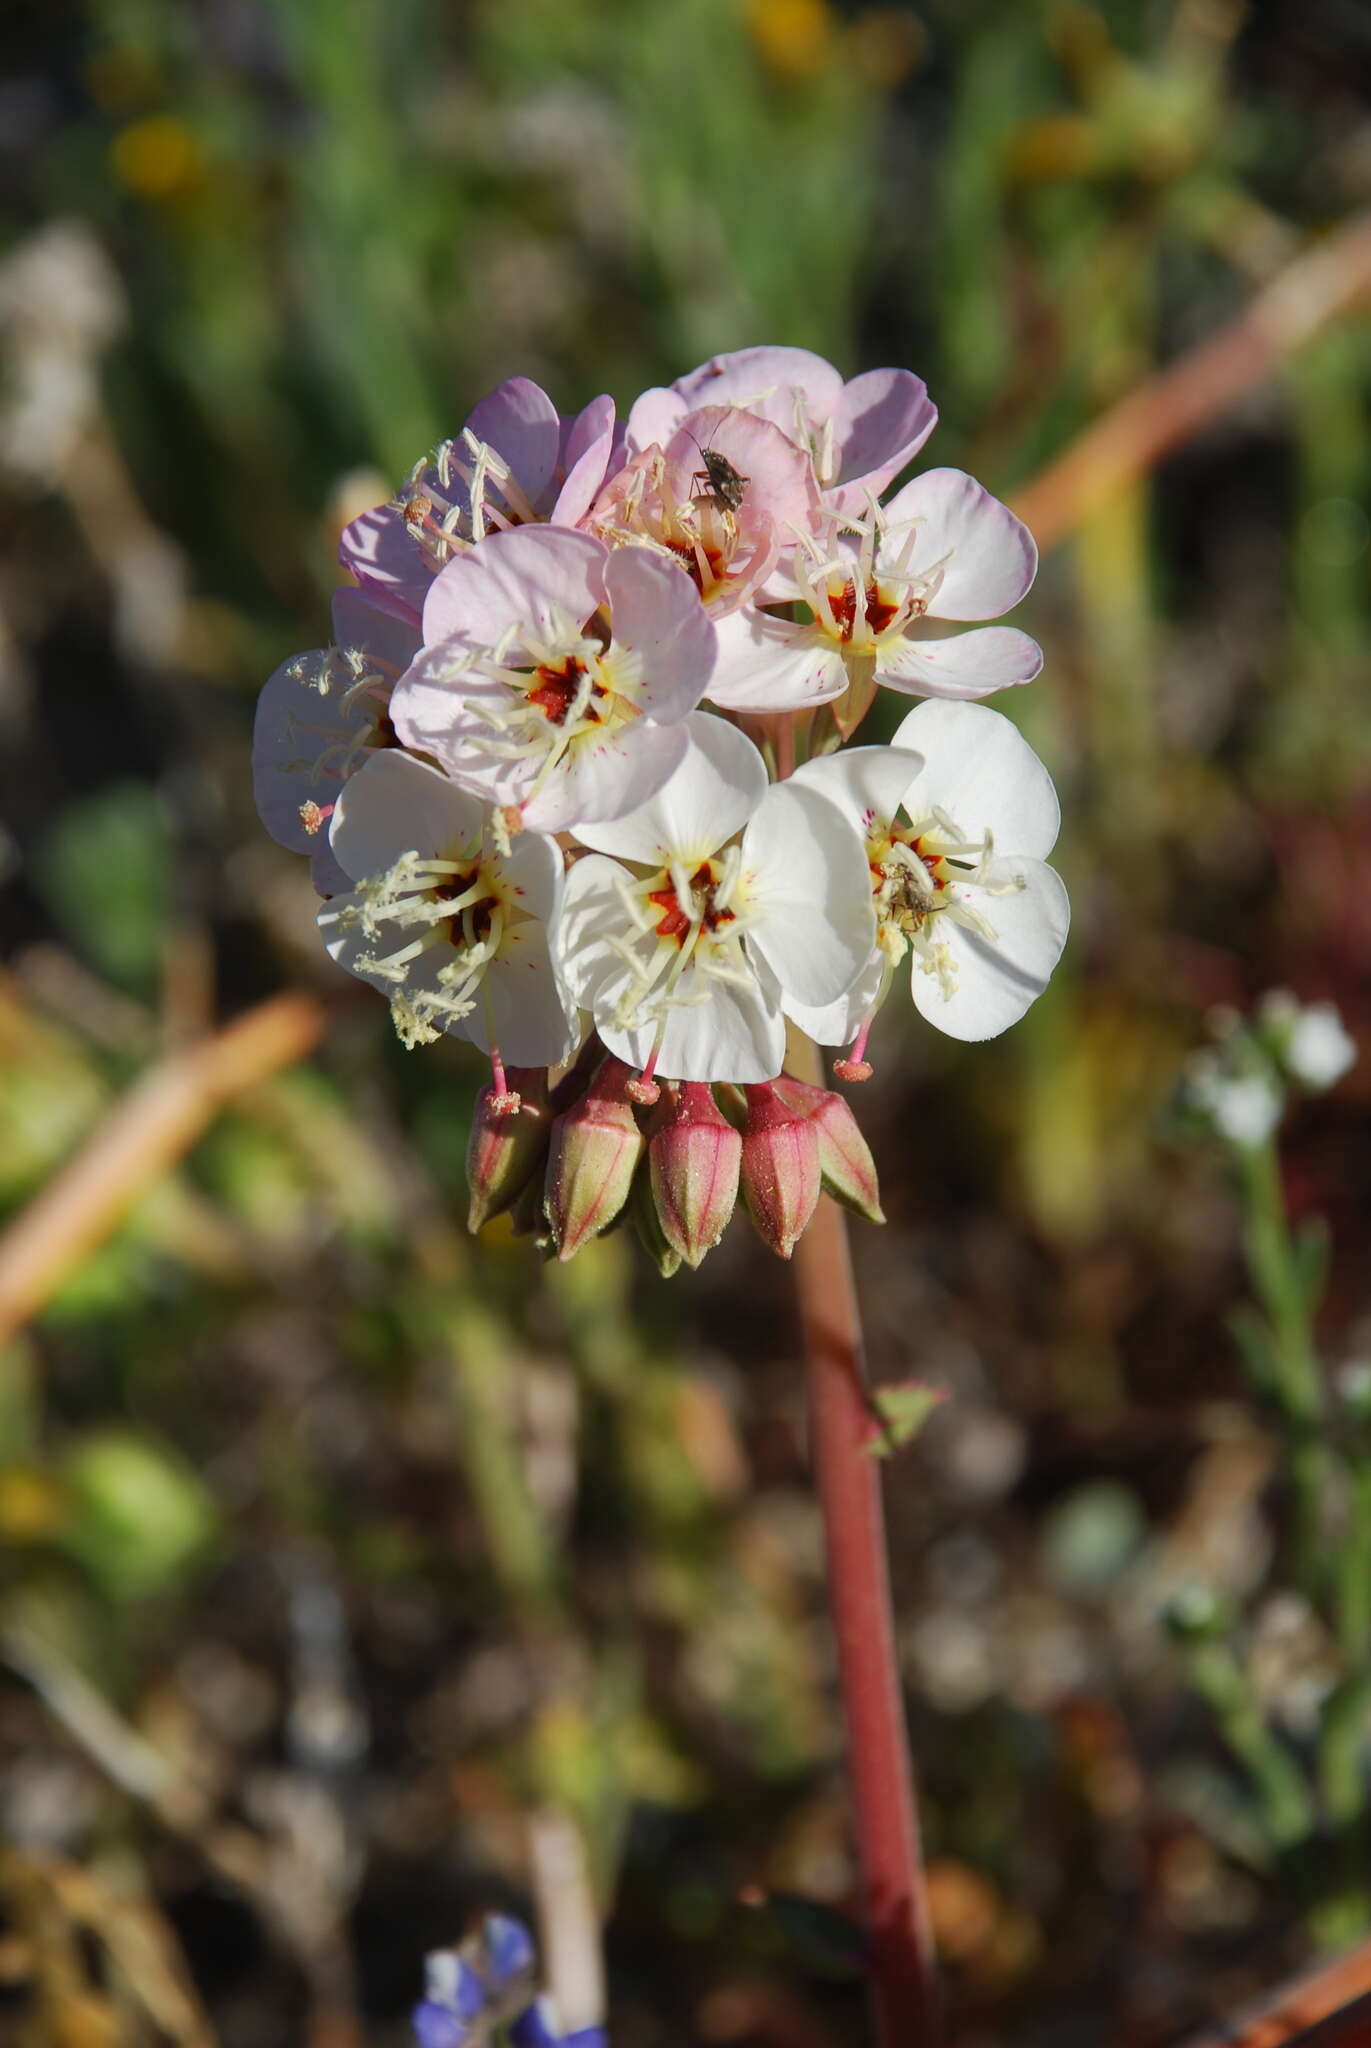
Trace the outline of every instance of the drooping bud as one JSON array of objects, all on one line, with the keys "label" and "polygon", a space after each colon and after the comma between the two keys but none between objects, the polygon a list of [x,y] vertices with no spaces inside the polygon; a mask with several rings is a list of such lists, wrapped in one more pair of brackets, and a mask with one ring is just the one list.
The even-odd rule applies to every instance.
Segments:
[{"label": "drooping bud", "polygon": [[684,1081],[669,1088],[649,1142],[649,1168],[653,1201],[668,1247],[694,1269],[721,1238],[736,1205],[743,1140],[718,1110],[708,1083]]},{"label": "drooping bud", "polygon": [[884,1223],[875,1164],[863,1134],[845,1099],[835,1093],[784,1075],[774,1084],[783,1101],[795,1112],[806,1116],[814,1127],[818,1143],[821,1182],[826,1191],[845,1206],[872,1223]]},{"label": "drooping bud", "polygon": [[746,1086],[747,1114],[742,1143],[741,1185],[749,1216],[764,1241],[782,1258],[789,1259],[817,1204],[821,1186],[818,1135],[811,1120],[788,1106],[771,1082]]},{"label": "drooping bud", "polygon": [[657,1267],[663,1278],[671,1278],[682,1263],[681,1255],[667,1240],[658,1212],[653,1191],[649,1163],[643,1162],[635,1175],[628,1203],[628,1212],[642,1247]]},{"label": "drooping bud", "polygon": [[644,1144],[626,1087],[633,1070],[610,1056],[597,1072],[579,1103],[553,1121],[545,1185],[545,1205],[561,1261],[569,1260],[592,1237],[613,1222],[625,1204]]},{"label": "drooping bud", "polygon": [[[501,1092],[493,1081],[485,1085],[477,1095],[467,1155],[467,1169],[470,1198],[468,1228],[476,1233],[485,1221],[511,1207],[540,1164],[548,1138],[547,1076],[543,1069],[510,1069],[506,1071],[507,1088]],[[513,1111],[498,1106],[503,1092],[504,1102],[517,1093],[519,1107]]]}]

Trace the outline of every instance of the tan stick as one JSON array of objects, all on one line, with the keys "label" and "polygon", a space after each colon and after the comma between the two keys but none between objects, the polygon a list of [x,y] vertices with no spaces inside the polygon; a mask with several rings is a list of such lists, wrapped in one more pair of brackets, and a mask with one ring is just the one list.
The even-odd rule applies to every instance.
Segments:
[{"label": "tan stick", "polygon": [[1371,1945],[1370,1941],[1278,1990],[1244,2015],[1193,2040],[1188,2048],[1363,2048],[1371,2038]]},{"label": "tan stick", "polygon": [[0,1345],[46,1306],[65,1280],[116,1230],[142,1196],[197,1142],[225,1105],[313,1051],[323,1033],[324,1011],[317,999],[288,993],[265,1002],[206,1039],[155,1064],[114,1107],[74,1156],[0,1238]]},{"label": "tan stick", "polygon": [[1238,318],[1127,394],[1010,500],[1044,551],[1075,531],[1099,504],[1151,470],[1166,454],[1191,439],[1242,398],[1316,334],[1371,295],[1371,214],[1364,214],[1308,247],[1256,296]]}]

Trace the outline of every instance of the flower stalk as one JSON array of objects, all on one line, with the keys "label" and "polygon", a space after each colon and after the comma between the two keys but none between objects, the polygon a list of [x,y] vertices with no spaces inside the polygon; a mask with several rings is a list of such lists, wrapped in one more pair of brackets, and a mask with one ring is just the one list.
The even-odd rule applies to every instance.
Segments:
[{"label": "flower stalk", "polygon": [[[812,1452],[825,1532],[829,1605],[837,1650],[873,2007],[879,2048],[937,2048],[940,2032],[931,1925],[894,1637],[879,1461],[869,1454],[871,1412],[859,1308],[843,1210],[826,1194],[795,1248],[794,1271],[808,1377]],[[817,1052],[807,1042],[791,1064],[805,1068],[800,1079],[819,1081]]]}]

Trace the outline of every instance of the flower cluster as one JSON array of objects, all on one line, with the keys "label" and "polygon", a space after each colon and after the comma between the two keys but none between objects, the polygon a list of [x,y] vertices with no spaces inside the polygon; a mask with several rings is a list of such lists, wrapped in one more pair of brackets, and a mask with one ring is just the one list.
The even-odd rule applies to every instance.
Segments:
[{"label": "flower cluster", "polygon": [[1291,1087],[1319,1094],[1334,1086],[1357,1060],[1357,1049],[1335,1005],[1326,1001],[1303,1006],[1289,990],[1268,990],[1249,1021],[1230,1008],[1216,1008],[1207,1019],[1215,1043],[1192,1054],[1185,1065],[1179,1106],[1211,1133],[1239,1152],[1255,1151],[1268,1143],[1280,1123]]},{"label": "flower cluster", "polygon": [[477,1932],[457,1948],[435,1951],[427,1957],[425,1997],[412,2013],[416,2048],[489,2048],[492,2041],[508,2042],[511,2048],[606,2048],[604,2028],[594,2024],[565,2032],[550,1997],[537,1995],[535,1950],[529,1932],[522,1923],[504,1915],[488,1914]]},{"label": "flower cluster", "polygon": [[[762,1236],[786,1257],[825,1184],[867,1215],[880,1216],[870,1156],[841,1098],[782,1077],[788,1026],[845,1051],[838,1078],[866,1078],[868,1033],[903,964],[920,1015],[957,1039],[987,1039],[1017,1020],[1047,983],[1068,931],[1067,896],[1047,861],[1060,821],[1050,776],[1010,722],[973,701],[1037,675],[1041,652],[1022,631],[990,624],[1026,594],[1037,567],[1033,540],[1011,512],[960,470],[928,469],[881,501],[932,431],[937,415],[919,378],[891,368],[846,381],[817,355],[757,347],[717,358],[617,415],[607,396],[568,418],[529,380],[505,382],[414,473],[396,498],[351,522],[339,550],[353,582],[334,597],[334,646],[288,660],[262,691],[253,753],[259,808],[275,838],[313,857],[324,944],[339,963],[386,994],[406,1046],[450,1033],[474,1041],[492,1061],[472,1140],[473,1226],[505,1207],[564,1256],[627,1212],[667,1271],[717,1242],[740,1190]],[[882,688],[920,698],[888,744],[841,751]]]}]

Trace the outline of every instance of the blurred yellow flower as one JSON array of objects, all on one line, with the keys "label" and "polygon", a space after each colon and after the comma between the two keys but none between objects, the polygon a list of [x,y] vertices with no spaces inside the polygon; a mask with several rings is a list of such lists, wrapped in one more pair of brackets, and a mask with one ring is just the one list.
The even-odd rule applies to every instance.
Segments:
[{"label": "blurred yellow flower", "polygon": [[158,113],[135,122],[122,129],[111,144],[111,165],[116,180],[138,196],[152,200],[166,200],[182,195],[200,183],[204,168],[203,154],[196,136],[178,116]]},{"label": "blurred yellow flower", "polygon": [[831,59],[837,26],[835,16],[825,0],[749,0],[746,23],[764,65],[788,82],[803,82],[818,76]]}]

